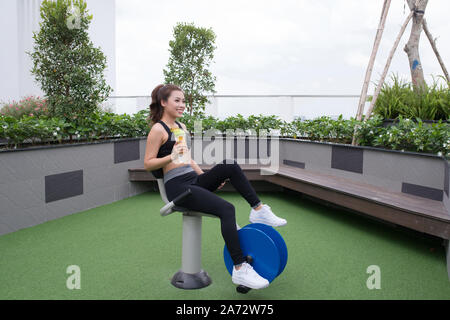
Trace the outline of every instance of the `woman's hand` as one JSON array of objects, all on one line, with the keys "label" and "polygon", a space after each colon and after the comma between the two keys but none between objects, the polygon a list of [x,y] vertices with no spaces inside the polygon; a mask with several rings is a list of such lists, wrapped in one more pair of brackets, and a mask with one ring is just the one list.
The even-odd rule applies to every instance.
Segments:
[{"label": "woman's hand", "polygon": [[190,158],[189,149],[188,149],[186,144],[185,143],[181,143],[177,141],[174,145],[173,150],[172,148],[171,158],[174,163],[181,163],[178,158],[180,154],[181,155],[187,154],[187,155],[189,158],[189,164],[190,162]]},{"label": "woman's hand", "polygon": [[217,189],[218,190],[222,188],[228,180],[227,178]]}]

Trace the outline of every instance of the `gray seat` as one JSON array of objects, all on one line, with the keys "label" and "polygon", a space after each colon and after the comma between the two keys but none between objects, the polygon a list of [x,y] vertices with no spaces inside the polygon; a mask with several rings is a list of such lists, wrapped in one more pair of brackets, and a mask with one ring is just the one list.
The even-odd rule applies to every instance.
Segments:
[{"label": "gray seat", "polygon": [[195,211],[179,206],[174,203],[178,200],[168,201],[163,180],[162,178],[157,178],[157,181],[160,193],[163,200],[166,204],[160,209],[160,213],[162,216],[166,216],[174,212],[181,212],[183,216],[182,257],[181,269],[173,276],[171,282],[175,287],[185,289],[198,289],[208,286],[212,281],[208,274],[201,267],[201,239],[202,217],[206,216],[214,218],[219,218],[213,215]]},{"label": "gray seat", "polygon": [[166,216],[174,212],[181,212],[184,214],[200,216],[206,216],[214,218],[218,218],[219,217],[213,215],[196,211],[193,211],[175,204],[174,201],[168,201],[166,193],[164,183],[162,178],[158,178],[157,181],[161,197],[166,204],[167,205],[163,206],[160,210],[160,214],[163,216]]}]

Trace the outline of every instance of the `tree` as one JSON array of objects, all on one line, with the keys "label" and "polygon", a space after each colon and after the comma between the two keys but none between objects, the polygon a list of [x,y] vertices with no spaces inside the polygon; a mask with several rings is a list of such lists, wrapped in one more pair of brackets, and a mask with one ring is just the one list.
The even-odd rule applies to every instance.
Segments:
[{"label": "tree", "polygon": [[[450,83],[450,79],[447,70],[441,57],[437,49],[436,43],[432,36],[430,31],[427,25],[426,20],[423,16],[426,4],[426,2],[416,0],[415,6],[411,6],[413,2],[409,2],[411,10],[408,16],[402,26],[387,60],[383,73],[374,94],[369,108],[364,119],[368,119],[371,115],[382,87],[392,59],[399,42],[409,22],[413,16],[415,16],[416,26],[412,28],[410,38],[407,45],[405,47],[405,51],[408,52],[411,69],[413,88],[417,93],[421,88],[425,90],[426,86],[423,76],[423,71],[420,62],[420,58],[418,58],[418,44],[420,35],[420,31],[417,24],[421,15],[423,29],[428,38],[434,52],[443,71],[446,80]],[[415,75],[417,77],[415,81],[414,80]],[[415,59],[416,56],[418,60]]]},{"label": "tree", "polygon": [[[381,16],[378,27],[369,62],[366,72],[365,78],[359,101],[358,106],[356,117],[356,121],[361,121],[364,110],[365,103],[367,99],[367,92],[371,75],[372,73],[373,67],[378,50],[381,40],[382,35],[384,30],[384,27],[389,9],[391,0],[384,0]],[[357,125],[354,130],[354,133],[352,141],[352,146],[357,144],[356,138],[356,134],[358,127]]]},{"label": "tree", "polygon": [[414,11],[412,28],[411,29],[410,37],[404,49],[408,56],[410,67],[413,87],[416,92],[425,89],[426,85],[424,78],[424,75],[420,58],[419,53],[419,47],[420,35],[422,31],[422,24],[426,6],[427,6],[428,0],[407,0],[407,3],[410,9],[410,10]]},{"label": "tree", "polygon": [[81,121],[97,110],[100,104],[107,99],[112,89],[105,81],[103,74],[106,64],[106,57],[100,48],[95,48],[89,38],[88,28],[93,16],[88,14],[87,7],[85,0],[44,0],[40,8],[41,22],[39,31],[32,34],[35,44],[32,53],[27,52],[31,57],[33,64],[31,72],[39,83],[47,98],[50,115],[59,117],[75,122]]},{"label": "tree", "polygon": [[216,79],[208,69],[209,66],[214,56],[215,42],[216,36],[211,29],[199,28],[195,27],[193,23],[189,24],[185,23],[178,23],[173,30],[173,35],[174,39],[169,42],[170,50],[169,48],[170,56],[167,66],[168,70],[163,70],[165,78],[165,82],[175,84],[179,86],[183,89],[187,103],[187,108],[191,116],[195,116],[203,111],[208,100],[206,94],[207,92],[216,93],[214,89]]}]

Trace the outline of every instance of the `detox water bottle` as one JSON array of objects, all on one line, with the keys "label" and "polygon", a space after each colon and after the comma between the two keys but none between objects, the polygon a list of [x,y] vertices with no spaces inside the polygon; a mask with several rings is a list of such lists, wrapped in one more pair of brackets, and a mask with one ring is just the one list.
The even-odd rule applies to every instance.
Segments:
[{"label": "detox water bottle", "polygon": [[[186,135],[185,131],[179,128],[174,128],[176,129],[171,129],[173,133],[173,136],[175,140],[175,142],[179,142],[179,144],[183,144],[187,147],[186,139]],[[182,154],[177,154],[177,155],[173,161],[176,164],[184,163],[185,164],[189,164],[190,162],[190,158],[188,153],[187,152]]]}]

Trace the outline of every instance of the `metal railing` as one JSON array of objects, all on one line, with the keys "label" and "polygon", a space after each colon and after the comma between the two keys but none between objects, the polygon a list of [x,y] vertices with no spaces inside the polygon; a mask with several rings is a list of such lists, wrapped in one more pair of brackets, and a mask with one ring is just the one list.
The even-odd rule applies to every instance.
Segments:
[{"label": "metal railing", "polygon": [[[245,117],[252,115],[276,115],[281,119],[287,121],[291,121],[296,118],[309,119],[313,119],[322,116],[329,116],[336,119],[341,113],[345,119],[355,117],[359,100],[359,95],[291,95],[274,94],[270,95],[211,95],[207,97],[210,103],[206,105],[205,113],[220,119],[224,119],[229,116],[240,114]],[[151,101],[151,96],[139,96],[112,96],[103,104],[103,108],[112,112],[119,114],[133,114],[141,110],[147,109]]]}]

